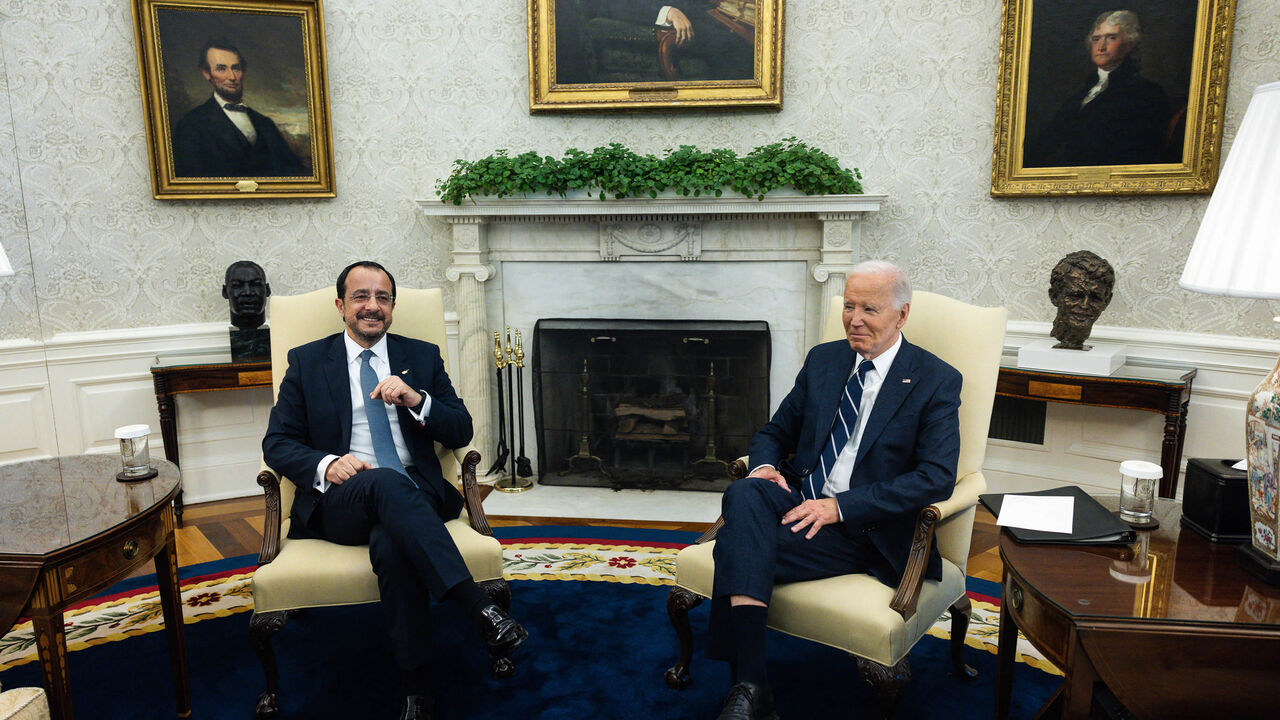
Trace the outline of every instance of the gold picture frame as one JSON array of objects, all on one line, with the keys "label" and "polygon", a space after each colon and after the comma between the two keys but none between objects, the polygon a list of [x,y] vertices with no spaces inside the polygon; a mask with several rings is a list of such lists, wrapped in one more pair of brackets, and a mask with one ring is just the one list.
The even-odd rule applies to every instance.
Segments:
[{"label": "gold picture frame", "polygon": [[778,110],[782,105],[783,0],[528,0],[530,113],[665,109],[757,108]]},{"label": "gold picture frame", "polygon": [[158,199],[303,198],[336,196],[321,0],[132,0],[140,77],[154,197]]},{"label": "gold picture frame", "polygon": [[[1235,0],[1044,0],[1003,0],[991,191],[992,196],[1206,194],[1212,191],[1218,172]],[[1122,26],[1130,26],[1126,18],[1111,14],[1119,7],[1136,15],[1138,42],[1127,45]],[[1111,67],[1105,84],[1098,67]],[[1094,26],[1105,15],[1111,20]]]}]

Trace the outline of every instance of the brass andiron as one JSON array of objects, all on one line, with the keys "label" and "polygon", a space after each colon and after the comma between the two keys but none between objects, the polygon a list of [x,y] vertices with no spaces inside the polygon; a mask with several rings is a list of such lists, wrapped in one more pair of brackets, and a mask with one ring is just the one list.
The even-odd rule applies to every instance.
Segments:
[{"label": "brass andiron", "polygon": [[520,478],[530,478],[533,474],[530,460],[525,453],[525,417],[523,401],[523,373],[525,353],[523,348],[521,331],[517,329],[515,335],[514,357],[516,370],[516,388],[519,449],[516,459],[516,476]]},{"label": "brass andiron", "polygon": [[[515,351],[511,339],[511,329],[508,325],[506,329],[506,340],[504,365],[507,372],[507,415],[509,422],[502,443],[510,441],[505,447],[513,449],[503,458],[510,457],[509,475],[494,483],[494,488],[502,492],[513,493],[523,492],[533,487],[531,478],[517,476],[517,461],[513,454],[515,442],[515,427],[516,423],[514,401],[516,390],[513,377],[515,362],[514,355]],[[503,350],[499,341],[495,348],[495,354],[502,354]]]},{"label": "brass andiron", "polygon": [[505,428],[503,370],[506,366],[506,359],[502,349],[499,331],[493,331],[494,343],[493,354],[497,377],[499,422],[498,434],[499,440],[495,452],[496,458],[487,471],[489,475],[497,474],[505,468],[510,451],[506,442],[506,432]]},{"label": "brass andiron", "polygon": [[703,477],[709,480],[721,477],[730,477],[728,463],[717,458],[716,438],[716,412],[715,373],[714,362],[712,362],[709,369],[707,397],[708,437],[706,445],[706,456],[694,462],[693,467],[693,472],[687,479],[698,477]]},{"label": "brass andiron", "polygon": [[586,470],[593,467],[606,477],[610,477],[609,473],[605,471],[602,459],[590,454],[589,437],[591,422],[591,413],[589,391],[589,378],[586,359],[584,359],[582,372],[580,377],[581,429],[579,448],[577,454],[566,459],[567,467],[558,473],[561,477],[577,470],[580,463]]}]

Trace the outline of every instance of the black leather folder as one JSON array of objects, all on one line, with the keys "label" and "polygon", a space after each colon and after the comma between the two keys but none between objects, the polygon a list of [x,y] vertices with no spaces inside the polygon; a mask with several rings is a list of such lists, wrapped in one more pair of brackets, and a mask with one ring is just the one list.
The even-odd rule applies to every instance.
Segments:
[{"label": "black leather folder", "polygon": [[[1123,545],[1135,542],[1137,538],[1135,531],[1078,486],[1064,486],[1041,491],[1011,494],[1033,496],[1069,496],[1074,498],[1073,511],[1072,533],[1050,532],[1003,526],[1014,538],[1021,543]],[[1004,495],[1000,493],[981,494],[978,501],[998,518]]]}]

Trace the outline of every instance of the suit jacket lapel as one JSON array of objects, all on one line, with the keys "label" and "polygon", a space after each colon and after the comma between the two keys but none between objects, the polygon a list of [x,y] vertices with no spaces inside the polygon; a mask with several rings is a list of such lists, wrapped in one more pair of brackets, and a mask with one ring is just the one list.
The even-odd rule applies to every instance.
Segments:
[{"label": "suit jacket lapel", "polygon": [[346,348],[342,333],[333,337],[324,368],[324,373],[333,404],[337,411],[341,432],[341,448],[349,449],[351,440],[352,414],[350,387],[350,376],[347,364]]},{"label": "suit jacket lapel", "polygon": [[814,439],[816,443],[815,456],[820,455],[830,438],[831,430],[837,414],[844,387],[848,381],[856,355],[850,346],[844,342],[838,362],[832,363],[816,389],[818,404],[817,417],[820,423]]},{"label": "suit jacket lapel", "polygon": [[904,336],[903,342],[881,385],[863,432],[854,466],[858,466],[907,397],[918,383],[914,375],[916,368],[916,347],[907,342]]}]

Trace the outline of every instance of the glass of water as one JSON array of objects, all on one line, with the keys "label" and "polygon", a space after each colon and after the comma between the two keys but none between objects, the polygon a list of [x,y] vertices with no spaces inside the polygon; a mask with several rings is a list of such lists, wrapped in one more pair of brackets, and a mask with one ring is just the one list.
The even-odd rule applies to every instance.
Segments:
[{"label": "glass of water", "polygon": [[1120,466],[1121,485],[1120,510],[1120,518],[1126,522],[1139,525],[1151,524],[1157,485],[1163,474],[1161,466],[1145,461],[1131,460],[1122,462]]}]

